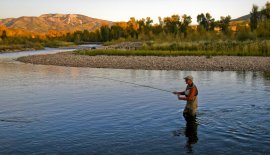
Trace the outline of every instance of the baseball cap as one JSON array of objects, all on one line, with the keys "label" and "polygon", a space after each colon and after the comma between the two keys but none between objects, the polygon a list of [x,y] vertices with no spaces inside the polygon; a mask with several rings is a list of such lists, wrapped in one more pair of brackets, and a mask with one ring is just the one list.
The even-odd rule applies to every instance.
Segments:
[{"label": "baseball cap", "polygon": [[189,80],[193,81],[193,77],[190,75],[188,76],[187,76],[183,79],[188,80]]}]

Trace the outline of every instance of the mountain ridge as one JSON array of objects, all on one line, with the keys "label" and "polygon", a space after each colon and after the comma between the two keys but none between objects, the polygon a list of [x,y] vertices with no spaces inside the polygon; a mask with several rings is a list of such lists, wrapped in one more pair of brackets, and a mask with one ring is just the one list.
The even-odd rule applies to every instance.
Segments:
[{"label": "mountain ridge", "polygon": [[242,16],[232,20],[233,21],[249,21],[251,16],[249,15],[251,14],[247,14],[247,15]]},{"label": "mountain ridge", "polygon": [[6,26],[7,28],[20,29],[26,30],[34,32],[47,32],[51,30],[73,32],[79,30],[86,30],[93,31],[99,28],[103,25],[112,25],[113,23],[114,22],[110,21],[94,18],[79,14],[43,14],[39,16],[23,16],[16,18],[12,18],[0,19],[0,25]]}]

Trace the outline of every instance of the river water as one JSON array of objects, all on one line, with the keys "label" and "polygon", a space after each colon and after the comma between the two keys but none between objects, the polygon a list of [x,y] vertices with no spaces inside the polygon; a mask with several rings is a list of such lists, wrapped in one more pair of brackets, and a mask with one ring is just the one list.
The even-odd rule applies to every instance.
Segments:
[{"label": "river water", "polygon": [[[270,74],[261,72],[222,72],[200,71],[158,71],[136,70],[98,69],[49,66],[26,64],[12,60],[21,55],[37,54],[33,51],[16,53],[0,54],[0,154],[78,154],[82,155],[95,154],[107,155],[114,154],[138,154],[153,155],[160,154],[164,155],[193,154],[270,154]],[[182,112],[185,102],[177,100],[173,94],[152,89],[100,78],[94,76],[109,78],[155,87],[172,91],[185,89],[185,82],[182,78],[187,75],[193,75],[199,91],[199,106],[197,123],[190,126],[186,124],[182,116]],[[38,53],[53,53],[60,51],[56,49],[46,49]]]}]

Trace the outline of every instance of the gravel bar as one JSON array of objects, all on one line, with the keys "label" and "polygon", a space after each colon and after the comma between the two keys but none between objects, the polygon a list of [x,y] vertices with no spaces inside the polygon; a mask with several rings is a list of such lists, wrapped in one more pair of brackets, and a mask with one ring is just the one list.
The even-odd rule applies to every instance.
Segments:
[{"label": "gravel bar", "polygon": [[178,70],[201,71],[263,71],[270,72],[270,57],[254,57],[224,56],[216,56],[209,58],[205,56],[187,56],[169,57],[147,56],[94,56],[76,55],[72,53],[62,53],[30,56],[22,57],[18,58],[17,60],[22,62],[34,64],[51,65],[77,67],[103,68],[126,69],[133,69],[156,70]]}]

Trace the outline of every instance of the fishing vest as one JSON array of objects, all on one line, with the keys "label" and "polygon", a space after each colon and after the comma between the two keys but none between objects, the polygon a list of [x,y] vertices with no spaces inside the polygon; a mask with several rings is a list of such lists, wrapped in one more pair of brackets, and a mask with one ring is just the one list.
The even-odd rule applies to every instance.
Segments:
[{"label": "fishing vest", "polygon": [[185,92],[185,96],[188,96],[190,92],[190,91],[194,86],[196,90],[195,96],[199,95],[198,94],[198,90],[195,84],[191,83],[193,84],[191,86],[187,85]]}]

